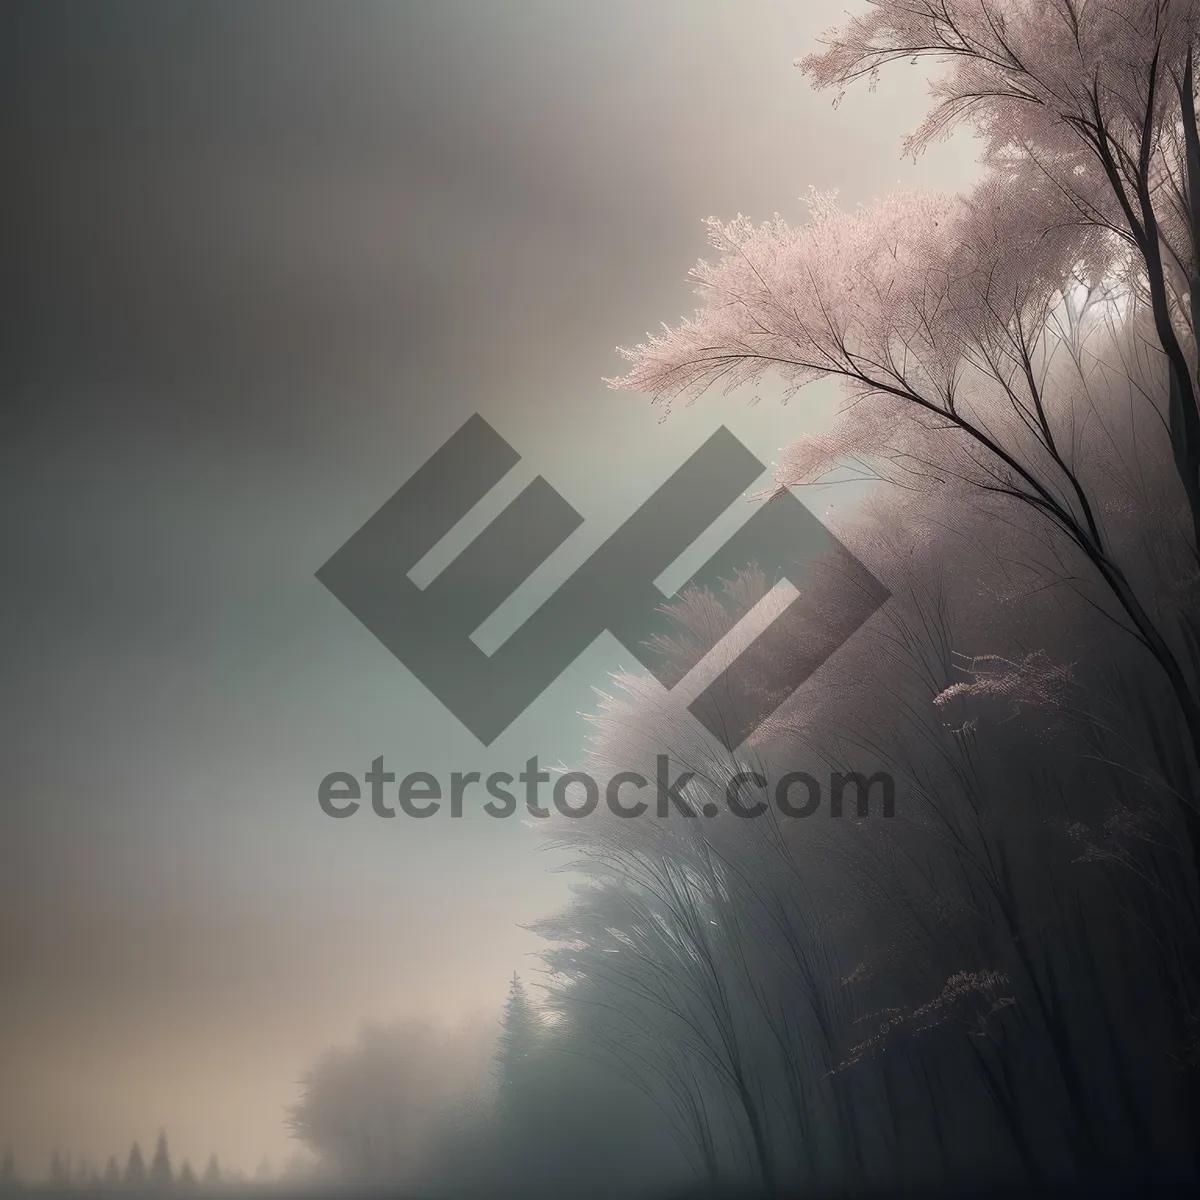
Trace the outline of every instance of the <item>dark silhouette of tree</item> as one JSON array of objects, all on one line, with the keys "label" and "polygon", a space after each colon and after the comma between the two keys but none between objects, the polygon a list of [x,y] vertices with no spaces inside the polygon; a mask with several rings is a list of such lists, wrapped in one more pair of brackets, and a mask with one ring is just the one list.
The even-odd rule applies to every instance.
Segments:
[{"label": "dark silhouette of tree", "polygon": [[102,1177],[102,1181],[105,1186],[114,1186],[120,1183],[121,1179],[121,1173],[120,1168],[115,1156],[110,1155],[109,1157]]},{"label": "dark silhouette of tree", "polygon": [[202,1176],[201,1182],[204,1187],[219,1187],[222,1181],[221,1171],[217,1155],[211,1154]]},{"label": "dark silhouette of tree", "polygon": [[165,1131],[160,1131],[157,1141],[155,1151],[148,1175],[148,1181],[154,1188],[169,1188],[173,1182],[173,1173],[170,1161]]},{"label": "dark silhouette of tree", "polygon": [[514,973],[503,1012],[502,1023],[496,1054],[496,1067],[502,1104],[515,1102],[528,1083],[541,1042],[542,1023],[536,1008],[530,999],[518,974]]},{"label": "dark silhouette of tree", "polygon": [[147,1174],[145,1164],[139,1144],[135,1141],[131,1148],[123,1176],[123,1181],[127,1186],[136,1187],[144,1186],[147,1181]]},{"label": "dark silhouette of tree", "polygon": [[191,1190],[195,1188],[197,1181],[190,1165],[189,1161],[185,1159],[180,1168],[176,1183],[181,1190]]}]

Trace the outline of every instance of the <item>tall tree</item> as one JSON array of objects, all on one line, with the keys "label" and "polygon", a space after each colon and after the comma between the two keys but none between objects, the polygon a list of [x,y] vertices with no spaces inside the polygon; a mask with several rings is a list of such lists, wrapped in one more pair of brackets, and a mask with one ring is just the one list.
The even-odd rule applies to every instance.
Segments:
[{"label": "tall tree", "polygon": [[536,1008],[530,999],[518,974],[514,972],[504,1008],[496,1056],[496,1066],[501,1096],[506,1101],[513,1101],[527,1085],[541,1040],[542,1024]]},{"label": "tall tree", "polygon": [[102,1181],[105,1186],[114,1186],[120,1183],[121,1179],[121,1174],[119,1165],[115,1156],[110,1155],[107,1162],[102,1178]]},{"label": "tall tree", "polygon": [[170,1161],[165,1131],[160,1131],[157,1141],[155,1151],[149,1171],[148,1180],[150,1184],[156,1188],[169,1188],[173,1182],[173,1173]]},{"label": "tall tree", "polygon": [[144,1186],[147,1181],[147,1174],[145,1164],[139,1144],[135,1141],[132,1146],[128,1157],[123,1177],[123,1181],[126,1185],[134,1187]]},{"label": "tall tree", "polygon": [[221,1169],[216,1154],[211,1154],[204,1170],[201,1181],[202,1185],[207,1188],[218,1187],[222,1181]]},{"label": "tall tree", "polygon": [[[985,177],[968,196],[898,193],[854,213],[842,212],[829,196],[813,195],[807,224],[710,221],[719,259],[692,272],[705,303],[694,317],[626,352],[633,369],[614,384],[648,392],[660,401],[755,382],[775,370],[793,391],[820,377],[842,382],[849,402],[834,432],[800,442],[779,469],[779,490],[815,480],[849,459],[904,485],[925,490],[969,482],[979,500],[1021,505],[1052,541],[1064,585],[1083,589],[1152,657],[1168,686],[1190,759],[1175,773],[1176,815],[1200,874],[1200,699],[1196,556],[1200,549],[1200,389],[1192,296],[1200,293],[1200,156],[1193,64],[1200,10],[1192,0],[876,0],[869,12],[826,36],[827,49],[802,61],[817,87],[843,87],[888,63],[930,56],[943,66],[932,90],[938,104],[909,144],[914,152],[966,121],[984,142]],[[1153,346],[1150,379],[1130,377],[1138,446],[1175,469],[1174,494],[1143,491],[1131,501],[1170,535],[1177,579],[1168,594],[1146,589],[1138,548],[1119,543],[1115,510],[1101,502],[1114,453],[1086,405],[1094,363],[1081,349],[1083,336],[1116,323],[1137,334],[1139,349]]]},{"label": "tall tree", "polygon": [[[1194,303],[1200,292],[1200,154],[1193,61],[1200,16],[1195,0],[875,0],[801,63],[817,86],[842,88],[893,61],[935,59],[934,111],[908,145],[913,152],[965,121],[983,142],[983,179],[961,197],[900,191],[853,212],[814,192],[805,224],[710,221],[717,257],[692,273],[703,301],[695,316],[625,353],[632,369],[614,384],[650,393],[659,404],[781,375],[790,396],[814,379],[840,380],[847,398],[833,430],[804,437],[781,461],[767,499],[849,467],[881,483],[852,531],[894,595],[869,631],[843,650],[801,702],[777,713],[738,755],[764,774],[877,755],[909,783],[909,818],[945,834],[940,846],[904,830],[870,829],[839,848],[839,832],[788,823],[765,853],[749,844],[760,826],[710,825],[666,837],[619,820],[606,844],[603,821],[577,824],[595,865],[615,869],[616,882],[585,897],[555,936],[568,946],[556,959],[575,1017],[636,1078],[666,1095],[701,1159],[721,1160],[729,1105],[710,1106],[714,1079],[728,1092],[741,1074],[768,1094],[762,1141],[787,1155],[803,1141],[802,1173],[831,1161],[836,1178],[873,1159],[894,1172],[936,1155],[954,1160],[955,1127],[991,1141],[1033,1182],[1061,1155],[1083,1179],[1138,1162],[1147,1173],[1181,1170],[1200,1113],[1196,887],[1200,865],[1200,358]],[[619,720],[625,743],[650,731],[703,779],[725,782],[708,748],[677,754],[691,716],[656,696]],[[1049,756],[1013,728],[980,730],[989,705],[1042,711]],[[1074,860],[1040,830],[1060,803],[1078,814],[1068,836],[1088,845]],[[1121,912],[1137,912],[1157,948],[1124,939]],[[1140,1115],[1150,1095],[1164,1112],[1166,1135]],[[830,1148],[838,1107],[853,1115]],[[1122,955],[1146,962],[1140,977],[1119,965]],[[622,745],[618,770],[639,764]]]}]

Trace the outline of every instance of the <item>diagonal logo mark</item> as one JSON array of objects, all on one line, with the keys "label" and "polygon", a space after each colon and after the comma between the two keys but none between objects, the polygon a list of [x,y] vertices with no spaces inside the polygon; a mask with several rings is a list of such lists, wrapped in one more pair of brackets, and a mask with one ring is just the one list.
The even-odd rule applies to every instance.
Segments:
[{"label": "diagonal logo mark", "polygon": [[[653,582],[764,472],[763,464],[722,426],[490,656],[471,640],[472,633],[582,522],[580,515],[540,475],[425,589],[408,578],[411,570],[521,459],[514,449],[476,413],[317,571],[316,576],[485,746],[491,744],[606,629],[668,689],[701,660],[717,641],[692,645],[693,661],[666,665],[648,646],[653,637],[666,632],[665,599]],[[736,749],[890,597],[886,588],[789,492],[760,507],[674,597],[693,587],[714,587],[751,563],[796,587],[798,595],[688,707],[689,711],[729,750]]]}]

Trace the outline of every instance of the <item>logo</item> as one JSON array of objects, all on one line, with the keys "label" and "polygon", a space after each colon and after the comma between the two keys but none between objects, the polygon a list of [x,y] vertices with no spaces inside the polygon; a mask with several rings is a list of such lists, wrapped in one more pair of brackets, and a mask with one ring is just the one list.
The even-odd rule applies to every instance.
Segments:
[{"label": "logo", "polygon": [[[476,413],[315,573],[323,585],[485,745],[489,745],[606,630],[668,689],[672,687],[713,648],[700,640],[688,647],[688,661],[664,663],[649,643],[670,629],[662,607],[670,602],[653,582],[764,472],[763,464],[722,426],[490,656],[470,639],[482,623],[582,522],[581,516],[540,475],[429,585],[421,589],[408,577],[413,568],[521,459],[514,449]],[[796,588],[798,595],[688,707],[689,711],[729,750],[736,749],[889,598],[889,592],[792,494],[786,493],[761,506],[684,587],[715,587],[751,564]]]}]

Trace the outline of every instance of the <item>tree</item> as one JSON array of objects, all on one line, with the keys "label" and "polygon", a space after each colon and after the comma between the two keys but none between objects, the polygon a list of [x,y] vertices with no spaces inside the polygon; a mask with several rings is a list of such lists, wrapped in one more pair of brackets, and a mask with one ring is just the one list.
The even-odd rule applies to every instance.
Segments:
[{"label": "tree", "polygon": [[504,1009],[496,1056],[496,1064],[501,1097],[510,1100],[516,1099],[526,1084],[540,1045],[542,1026],[536,1007],[532,1003],[518,974],[514,972]]},{"label": "tree", "polygon": [[220,1186],[222,1179],[219,1162],[216,1155],[212,1153],[207,1163],[201,1181],[203,1186],[207,1188],[214,1188]]},{"label": "tree", "polygon": [[0,1160],[0,1189],[11,1189],[16,1187],[19,1181],[16,1172],[13,1153],[10,1148],[6,1147]]},{"label": "tree", "polygon": [[111,1187],[119,1184],[121,1180],[121,1174],[119,1166],[115,1156],[110,1155],[107,1162],[102,1178],[103,1185]]},{"label": "tree", "polygon": [[196,1179],[189,1162],[186,1158],[182,1163],[177,1180],[177,1186],[182,1190],[193,1190],[196,1185]]},{"label": "tree", "polygon": [[170,1162],[166,1136],[164,1131],[160,1131],[151,1165],[149,1170],[148,1181],[155,1188],[169,1188],[173,1182],[173,1174]]},{"label": "tree", "polygon": [[[1200,7],[1186,0],[879,0],[802,62],[818,87],[842,87],[894,60],[937,58],[936,109],[907,146],[913,152],[965,121],[983,142],[983,180],[963,197],[900,192],[851,213],[813,192],[806,224],[710,221],[717,260],[693,271],[703,302],[696,316],[626,352],[630,372],[611,384],[648,392],[659,404],[781,375],[791,395],[814,379],[840,380],[847,399],[833,430],[800,440],[780,463],[766,499],[849,466],[881,484],[856,532],[894,599],[822,674],[823,686],[767,721],[741,756],[767,777],[869,752],[906,780],[910,826],[843,839],[805,825],[756,848],[750,827],[657,832],[597,821],[573,831],[600,880],[550,932],[569,1019],[665,1104],[707,1170],[734,1168],[727,1131],[740,1076],[767,1098],[759,1143],[777,1159],[801,1142],[796,1168],[810,1177],[848,1081],[856,1116],[838,1131],[834,1178],[873,1159],[896,1171],[929,1155],[952,1161],[956,1111],[991,1110],[995,1129],[964,1125],[1036,1182],[1060,1153],[1084,1179],[1127,1161],[1161,1171],[1139,1097],[1156,1096],[1170,1115],[1172,1154],[1200,1116],[1196,1040],[1200,761],[1200,424],[1193,298],[1200,287],[1200,156],[1193,65]],[[686,746],[688,714],[634,684],[612,764],[640,765],[628,744],[643,733],[719,789],[724,767],[707,748]],[[1106,936],[1135,912],[1158,943],[1134,982]],[[1038,710],[1049,755],[1014,728],[981,730],[986,707]],[[1060,803],[1078,814],[1066,827],[1087,849],[1076,859],[1038,829]],[[968,637],[986,638],[988,655],[956,655]],[[1151,1064],[1157,1053],[1184,1067],[1173,1079]],[[1159,1014],[1160,1030],[1135,1015],[1145,1004]]]},{"label": "tree", "polygon": [[144,1186],[147,1181],[147,1172],[139,1144],[135,1141],[131,1148],[123,1175],[123,1181],[127,1186],[138,1187]]},{"label": "tree", "polygon": [[[1200,285],[1200,143],[1195,112],[1193,58],[1198,22],[1193,0],[1049,0],[877,0],[870,13],[825,36],[827,49],[802,61],[817,87],[844,86],[892,61],[931,56],[948,65],[933,86],[938,105],[908,144],[913,153],[964,121],[983,139],[985,176],[970,195],[949,198],[902,192],[853,213],[840,212],[831,196],[812,195],[807,225],[710,221],[710,236],[722,257],[693,270],[704,304],[694,318],[624,353],[633,367],[613,385],[650,392],[657,400],[699,395],[718,382],[731,389],[778,371],[793,391],[822,376],[842,381],[850,400],[832,433],[800,442],[778,471],[779,490],[812,481],[848,458],[912,489],[967,486],[978,500],[1020,505],[1049,532],[1067,586],[1082,588],[1131,634],[1163,672],[1191,756],[1174,781],[1177,817],[1200,873],[1200,815],[1196,803],[1200,742],[1195,555],[1200,548],[1200,409],[1197,405],[1197,340],[1190,298]],[[1099,496],[1110,452],[1077,401],[1093,382],[1082,344],[1089,335],[1118,324],[1155,346],[1147,380],[1130,375],[1140,441],[1161,450],[1177,481],[1160,514],[1143,489],[1144,515],[1176,539],[1178,586],[1167,596],[1147,588],[1137,550],[1121,546]]]},{"label": "tree", "polygon": [[[1064,246],[1078,254],[1086,240],[1111,255],[1130,250],[1123,266],[1139,279],[1170,374],[1170,434],[1176,467],[1191,511],[1196,541],[1200,547],[1200,422],[1193,371],[1184,342],[1195,352],[1195,328],[1189,298],[1200,275],[1200,138],[1197,134],[1193,64],[1198,12],[1193,0],[1126,0],[1101,4],[1056,0],[1048,4],[921,0],[915,4],[876,0],[872,11],[826,36],[826,52],[808,56],[802,64],[818,87],[843,86],[893,61],[934,56],[949,67],[934,86],[937,105],[907,145],[913,153],[967,121],[985,142],[985,162],[1010,176],[1003,182],[1010,190],[1033,184],[1037,204],[1065,205],[1072,220]],[[1055,287],[1062,258],[1044,281]],[[1045,208],[1035,229],[1048,229]],[[1047,183],[1058,197],[1047,200]]]},{"label": "tree", "polygon": [[458,1037],[415,1020],[396,1024],[364,1026],[353,1045],[328,1049],[302,1078],[300,1101],[289,1110],[288,1121],[293,1133],[345,1181],[406,1182],[419,1170],[437,1123],[483,1069],[487,1047],[479,1046],[475,1037]]}]

